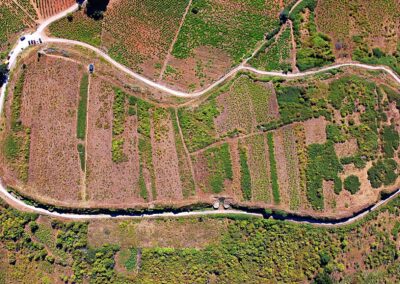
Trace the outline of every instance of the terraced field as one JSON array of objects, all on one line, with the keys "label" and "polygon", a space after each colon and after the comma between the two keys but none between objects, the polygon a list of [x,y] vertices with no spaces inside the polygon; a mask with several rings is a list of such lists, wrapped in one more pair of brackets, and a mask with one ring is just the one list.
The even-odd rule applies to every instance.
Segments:
[{"label": "terraced field", "polygon": [[[77,2],[74,0],[35,0],[34,3],[39,11],[41,17],[43,18],[47,18],[52,16],[68,8]],[[28,0],[24,0],[22,1],[29,2],[29,0]]]},{"label": "terraced field", "polygon": [[[1,25],[0,34],[0,59],[4,59],[6,56],[11,44],[13,44],[18,37],[18,33],[30,27],[33,27],[35,23],[33,22],[37,14],[32,12],[34,11],[22,9],[18,6],[11,0],[5,0],[0,2],[0,27]],[[21,1],[21,4],[26,2]]]},{"label": "terraced field", "polygon": [[222,76],[230,67],[237,64],[249,56],[262,40],[266,34],[279,27],[279,13],[289,1],[255,1],[251,2],[240,0],[232,2],[208,0],[194,1],[138,1],[116,0],[109,3],[103,19],[96,21],[86,16],[83,10],[75,13],[68,19],[63,19],[49,27],[52,35],[59,37],[80,40],[105,49],[113,58],[136,71],[155,79],[162,80],[173,87],[185,90],[193,90],[198,89]]},{"label": "terraced field", "polygon": [[[324,73],[307,79],[287,80],[272,78],[258,78],[240,74],[205,97],[184,103],[160,103],[155,99],[148,101],[154,91],[126,83],[123,79],[114,80],[105,64],[98,59],[96,75],[87,75],[80,62],[89,62],[87,57],[76,50],[59,53],[69,55],[68,60],[46,56],[37,62],[33,56],[13,79],[6,107],[5,127],[2,133],[4,151],[2,165],[6,182],[29,196],[61,206],[60,196],[68,194],[68,206],[84,207],[143,208],[150,206],[180,206],[199,203],[211,203],[219,198],[228,198],[232,204],[323,216],[341,216],[350,214],[376,202],[381,192],[394,190],[398,185],[398,170],[399,132],[398,90],[392,82],[382,74],[347,69],[341,72]],[[41,73],[56,75],[40,93],[41,102],[32,98],[38,92],[30,81],[40,82]],[[47,179],[45,161],[63,164],[68,171],[54,172],[57,178]],[[65,125],[61,130],[53,113],[44,103],[51,101],[54,109],[65,111]],[[62,98],[55,97],[55,83],[72,86]],[[58,76],[63,69],[70,70],[73,77]],[[49,149],[47,156],[36,156],[40,149]],[[54,131],[53,140],[44,139],[49,131]],[[36,119],[49,124],[50,128],[40,126]],[[32,111],[40,111],[41,117],[32,116]],[[59,66],[57,70],[49,69],[48,64]],[[63,79],[75,81],[74,87]],[[60,192],[60,187],[69,189]]]}]

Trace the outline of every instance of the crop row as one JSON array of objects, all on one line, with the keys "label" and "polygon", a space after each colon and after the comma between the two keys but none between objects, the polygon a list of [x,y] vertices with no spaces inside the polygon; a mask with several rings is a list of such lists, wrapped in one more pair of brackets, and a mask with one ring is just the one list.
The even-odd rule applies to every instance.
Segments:
[{"label": "crop row", "polygon": [[285,153],[286,165],[287,165],[286,169],[288,177],[289,183],[290,205],[291,210],[297,210],[301,206],[299,171],[299,163],[296,149],[296,145],[294,132],[292,127],[289,126],[282,129],[283,131],[284,149]]},{"label": "crop row", "polygon": [[186,155],[184,143],[183,139],[180,134],[178,122],[177,115],[175,110],[171,109],[170,111],[174,132],[175,138],[175,142],[178,158],[178,163],[181,183],[182,183],[183,192],[183,196],[186,198],[195,194],[195,186],[193,178],[191,171],[190,158]]},{"label": "crop row", "polygon": [[268,148],[270,161],[270,168],[271,178],[272,190],[274,202],[275,204],[279,204],[280,202],[280,197],[278,180],[277,167],[274,149],[275,149],[274,144],[274,140],[273,133],[270,131],[267,135]]},{"label": "crop row", "polygon": [[291,71],[290,57],[292,48],[291,37],[291,30],[289,25],[287,25],[282,27],[283,30],[279,36],[275,39],[270,40],[263,50],[258,53],[250,62],[253,66],[259,69],[270,71]]}]

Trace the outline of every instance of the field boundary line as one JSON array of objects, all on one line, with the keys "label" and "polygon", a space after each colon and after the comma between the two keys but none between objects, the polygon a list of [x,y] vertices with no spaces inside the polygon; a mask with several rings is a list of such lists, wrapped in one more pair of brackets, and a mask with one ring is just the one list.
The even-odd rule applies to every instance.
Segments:
[{"label": "field boundary line", "polygon": [[293,23],[291,20],[288,20],[289,28],[290,26],[291,38],[292,47],[291,54],[291,58],[292,72],[294,73],[298,73],[299,71],[299,70],[296,64],[297,64],[297,46],[294,34]]},{"label": "field boundary line", "polygon": [[88,139],[89,119],[89,115],[90,97],[91,77],[91,74],[88,74],[87,98],[86,109],[86,120],[85,139],[84,144],[85,154],[85,158],[84,156],[85,161],[85,165],[83,171],[82,192],[82,198],[84,202],[87,201],[87,186],[86,182],[87,176],[87,167],[88,149],[87,145]]},{"label": "field boundary line", "polygon": [[167,55],[165,59],[162,67],[160,71],[160,75],[159,76],[158,81],[161,81],[162,80],[169,61],[174,47],[176,42],[178,38],[182,27],[185,21],[190,8],[192,5],[192,1],[194,0],[190,0],[183,15],[178,28],[175,35],[173,40],[168,51]]},{"label": "field boundary line", "polygon": [[[25,10],[26,9],[22,7],[16,0],[12,0],[14,3],[15,4],[31,19],[35,24],[36,22],[36,20]],[[39,14],[38,17],[39,19]]]},{"label": "field boundary line", "polygon": [[174,111],[177,124],[179,132],[179,136],[181,140],[186,154],[186,158],[189,164],[191,173],[193,178],[193,181],[195,189],[196,191],[197,186],[196,182],[194,169],[190,153],[187,147],[184,139],[183,134],[180,123],[177,109],[174,110]]}]

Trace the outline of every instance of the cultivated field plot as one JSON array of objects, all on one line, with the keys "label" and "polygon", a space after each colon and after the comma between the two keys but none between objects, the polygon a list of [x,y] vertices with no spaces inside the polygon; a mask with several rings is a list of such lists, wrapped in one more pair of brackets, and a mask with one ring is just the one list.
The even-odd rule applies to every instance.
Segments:
[{"label": "cultivated field plot", "polygon": [[[368,1],[356,0],[348,1],[342,0],[338,1],[332,0],[319,0],[316,10],[316,23],[318,29],[332,37],[333,42],[335,45],[335,53],[340,57],[351,57],[353,52],[359,48],[363,49],[366,48],[367,52],[371,52],[373,48],[378,48],[390,55],[397,50],[399,40],[400,2],[395,0],[374,0]],[[336,11],[340,11],[342,21],[338,20]]]},{"label": "cultivated field plot", "polygon": [[196,89],[218,78],[230,67],[238,64],[247,57],[251,55],[257,45],[264,37],[268,33],[279,26],[279,13],[281,9],[279,1],[224,1],[203,0],[199,1],[193,1],[172,51],[173,58],[169,61],[170,69],[179,76],[164,75],[165,80],[172,84],[176,84],[181,87]]},{"label": "cultivated field plot", "polygon": [[[13,1],[9,0],[2,0],[0,3],[0,27],[1,25],[0,34],[0,59],[4,59],[6,56],[9,48],[9,44],[14,43],[18,33],[29,27],[33,27],[35,23],[34,21],[36,18],[36,13],[30,10],[24,9],[24,6],[17,6]],[[25,1],[17,1],[21,4],[25,3]],[[26,2],[29,3],[29,1]]]},{"label": "cultivated field plot", "polygon": [[[59,205],[122,208],[144,208],[150,206],[181,206],[204,202],[210,204],[219,198],[227,198],[232,204],[321,216],[341,216],[348,215],[376,202],[381,192],[394,190],[399,184],[398,178],[400,114],[398,109],[399,91],[392,82],[381,73],[356,71],[352,69],[320,74],[306,79],[288,80],[273,78],[256,78],[242,73],[204,97],[180,104],[150,101],[152,92],[130,87],[125,81],[113,80],[110,70],[97,61],[96,74],[87,74],[85,65],[71,52],[68,58],[56,55],[32,56],[12,78],[6,108],[5,127],[1,136],[3,149],[2,170],[6,183],[27,195]],[[71,87],[59,90],[59,85]],[[64,68],[68,74],[63,75]]]},{"label": "cultivated field plot", "polygon": [[23,180],[25,184],[23,186],[25,193],[46,202],[66,203],[80,201],[80,174],[79,159],[77,151],[76,126],[76,117],[79,89],[79,82],[83,72],[78,64],[66,61],[50,58],[46,58],[39,62],[32,58],[19,72],[19,76],[7,99],[6,108],[6,116],[7,120],[3,137],[5,141],[5,158],[11,162],[14,171],[5,177],[10,185],[18,185],[18,180]]},{"label": "cultivated field plot", "polygon": [[[75,3],[78,2],[75,0],[35,0],[33,1],[39,11],[41,19],[42,18],[47,18],[52,16],[70,7]],[[22,1],[29,2],[29,0],[28,0],[24,0]]]},{"label": "cultivated field plot", "polygon": [[111,57],[131,68],[149,77],[158,78],[160,72],[176,33],[178,32],[179,25],[189,1],[176,0],[172,1],[151,0],[141,1],[116,0],[110,2],[104,15],[104,19],[96,21],[86,16],[83,10],[74,13],[71,21],[65,18],[57,22],[50,26],[50,32],[55,36],[83,41],[96,46],[100,46],[108,51]]},{"label": "cultivated field plot", "polygon": [[[103,48],[116,60],[140,73],[152,78],[162,80],[175,87],[187,90],[194,90],[200,88],[222,76],[231,66],[236,65],[246,58],[250,56],[266,34],[279,27],[279,13],[289,1],[246,1],[242,0],[228,1],[203,0],[199,1],[180,0],[168,1],[140,1],[116,0],[110,2],[102,20],[96,21],[86,16],[83,10],[75,13],[68,19],[63,19],[50,25],[50,33],[58,37],[80,40]],[[286,50],[282,56],[282,63],[286,64]],[[282,37],[287,39],[287,31]]]}]

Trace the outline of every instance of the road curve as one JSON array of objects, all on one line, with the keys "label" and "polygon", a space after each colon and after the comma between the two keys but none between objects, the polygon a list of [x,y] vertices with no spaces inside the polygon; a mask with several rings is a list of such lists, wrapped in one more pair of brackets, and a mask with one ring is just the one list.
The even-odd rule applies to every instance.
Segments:
[{"label": "road curve", "polygon": [[[254,68],[241,65],[233,69],[218,80],[201,91],[190,93],[182,92],[153,81],[141,75],[134,72],[125,66],[117,62],[104,52],[97,48],[85,43],[73,40],[54,38],[48,38],[44,33],[45,29],[52,23],[64,17],[69,13],[73,12],[79,8],[76,3],[68,9],[46,20],[40,24],[35,32],[26,36],[28,39],[24,41],[18,41],[13,49],[9,64],[9,70],[13,69],[19,56],[27,46],[27,40],[32,39],[38,40],[41,37],[45,43],[62,43],[82,46],[93,51],[122,71],[142,82],[150,86],[174,96],[192,98],[198,97],[205,94],[238,72],[243,71],[248,71],[259,75],[274,76],[285,78],[298,78],[308,76],[327,71],[347,67],[355,67],[370,70],[374,70],[383,71],[389,74],[396,82],[400,84],[400,77],[392,70],[385,66],[374,66],[357,63],[350,63],[338,64],[321,68],[317,70],[295,73],[286,74],[279,72],[272,72],[259,70]],[[5,202],[18,209],[45,215],[52,217],[72,219],[75,220],[100,219],[117,218],[128,218],[137,219],[139,218],[178,217],[199,216],[221,214],[238,214],[256,217],[263,217],[262,214],[255,213],[238,210],[217,210],[199,211],[176,213],[168,212],[156,214],[145,214],[138,216],[126,215],[122,214],[118,215],[98,214],[74,214],[62,213],[55,211],[51,211],[29,205],[9,193],[4,186],[0,183],[0,196]],[[386,203],[400,195],[400,188],[387,198],[378,202],[370,209],[362,212],[357,215],[342,222],[316,221],[311,222],[307,221],[298,221],[287,218],[287,221],[325,226],[336,226],[345,225],[356,222],[372,211],[376,210]],[[3,107],[7,85],[7,81],[1,88],[0,99],[0,115]],[[296,4],[292,9],[302,1],[300,0]]]}]

